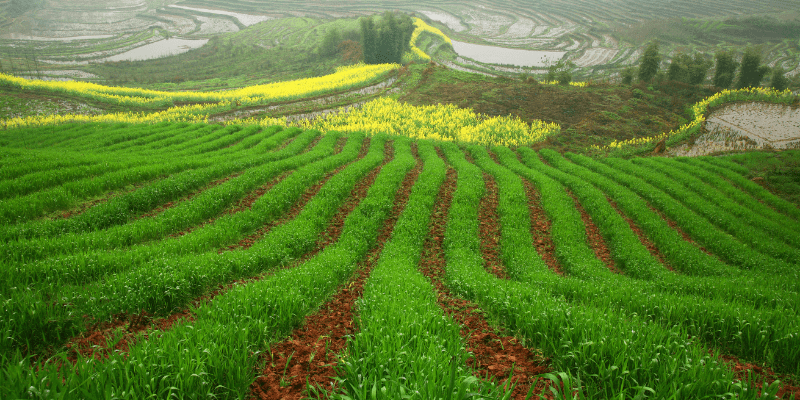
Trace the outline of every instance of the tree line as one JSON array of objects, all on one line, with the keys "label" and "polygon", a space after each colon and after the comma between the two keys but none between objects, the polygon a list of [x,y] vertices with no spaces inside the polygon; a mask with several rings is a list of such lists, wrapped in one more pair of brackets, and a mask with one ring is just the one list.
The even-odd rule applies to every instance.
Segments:
[{"label": "tree line", "polygon": [[682,82],[693,85],[698,85],[704,82],[711,67],[715,66],[713,85],[724,90],[735,84],[735,88],[753,87],[760,86],[767,76],[770,75],[769,86],[778,90],[786,90],[789,86],[789,81],[785,75],[786,71],[781,67],[772,68],[761,64],[761,53],[756,47],[747,47],[739,62],[736,55],[729,51],[720,51],[714,55],[713,60],[706,55],[697,53],[692,56],[684,53],[679,53],[673,57],[665,72],[660,69],[661,59],[658,42],[651,42],[646,48],[639,62],[638,68],[629,67],[621,73],[623,83],[631,84],[635,76],[641,82],[649,82],[655,79]]},{"label": "tree line", "polygon": [[377,19],[373,16],[363,17],[359,20],[360,26],[360,32],[353,31],[339,32],[336,28],[327,31],[318,49],[319,54],[326,56],[341,54],[344,59],[351,61],[357,56],[359,60],[367,64],[396,63],[402,63],[403,54],[410,50],[410,40],[415,27],[410,16],[393,12],[386,12]]}]

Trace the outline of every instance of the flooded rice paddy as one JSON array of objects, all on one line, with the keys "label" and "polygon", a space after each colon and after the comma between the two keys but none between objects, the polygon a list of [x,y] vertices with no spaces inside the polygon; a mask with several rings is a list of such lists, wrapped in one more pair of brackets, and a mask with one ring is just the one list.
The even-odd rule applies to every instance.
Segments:
[{"label": "flooded rice paddy", "polygon": [[526,67],[545,67],[563,58],[566,52],[562,51],[543,51],[515,49],[466,43],[453,40],[452,42],[455,52],[463,57],[470,58],[479,62],[490,64],[499,64],[514,65]]},{"label": "flooded rice paddy", "polygon": [[671,155],[684,156],[697,156],[726,151],[757,149],[791,149],[800,148],[800,108],[795,108],[782,104],[758,103],[734,103],[726,106],[712,113],[707,119],[705,125],[707,131],[695,140],[694,144],[678,146],[671,151]]},{"label": "flooded rice paddy", "polygon": [[105,58],[103,61],[136,61],[152,59],[179,54],[201,47],[207,43],[208,39],[184,39],[170,38],[151,43],[114,56]]},{"label": "flooded rice paddy", "polygon": [[194,11],[213,14],[224,15],[235,17],[238,20],[245,26],[250,26],[262,22],[270,20],[275,18],[269,16],[245,14],[233,12],[218,10],[214,10],[201,8],[197,8],[175,5],[171,5],[168,7],[182,9],[190,11]]}]

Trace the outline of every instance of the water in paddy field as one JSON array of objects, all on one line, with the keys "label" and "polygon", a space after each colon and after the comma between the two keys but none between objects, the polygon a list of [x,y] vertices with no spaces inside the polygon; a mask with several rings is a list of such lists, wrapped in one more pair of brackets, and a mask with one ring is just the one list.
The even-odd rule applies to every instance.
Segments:
[{"label": "water in paddy field", "polygon": [[426,11],[420,11],[421,14],[423,14],[431,20],[441,22],[445,24],[449,28],[456,32],[460,32],[468,29],[463,25],[462,25],[460,20],[452,15],[440,12]]},{"label": "water in paddy field", "polygon": [[696,139],[693,145],[681,145],[671,150],[669,154],[679,156],[697,156],[735,150],[762,149],[785,149],[800,148],[800,109],[794,109],[788,105],[764,103],[734,103],[726,106],[712,113],[706,120],[706,126],[707,132]]},{"label": "water in paddy field", "polygon": [[542,51],[514,49],[466,43],[453,40],[452,42],[455,52],[461,56],[473,59],[480,62],[490,64],[504,64],[521,66],[526,67],[546,67],[557,62],[567,53],[563,51]]},{"label": "water in paddy field", "polygon": [[766,144],[775,148],[788,148],[800,141],[800,109],[793,109],[789,106],[781,104],[755,103],[737,103],[725,107],[713,113],[706,121],[706,126],[709,131],[717,129],[729,129],[762,145]]},{"label": "water in paddy field", "polygon": [[67,42],[75,40],[82,40],[103,39],[110,38],[115,35],[97,35],[83,36],[61,37],[49,37],[31,36],[22,34],[14,33],[9,33],[1,36],[4,39],[20,40],[39,41],[63,41]]},{"label": "water in paddy field", "polygon": [[201,47],[207,43],[208,39],[201,39],[193,40],[172,38],[163,40],[142,46],[120,54],[106,58],[102,61],[138,61],[152,59],[179,54]]},{"label": "water in paddy field", "polygon": [[238,19],[242,24],[246,26],[250,26],[260,22],[267,21],[275,18],[273,17],[254,15],[244,14],[226,11],[197,8],[175,5],[170,5],[169,7],[214,14],[232,16]]}]

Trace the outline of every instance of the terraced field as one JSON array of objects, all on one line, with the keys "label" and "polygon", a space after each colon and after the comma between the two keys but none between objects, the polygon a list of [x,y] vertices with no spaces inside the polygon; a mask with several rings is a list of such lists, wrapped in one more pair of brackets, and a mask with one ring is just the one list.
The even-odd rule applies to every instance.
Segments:
[{"label": "terraced field", "polygon": [[743,177],[740,166],[721,158],[601,159],[527,148],[467,146],[393,136],[327,133],[289,128],[163,122],[155,125],[86,123],[7,130],[0,134],[0,236],[3,244],[0,253],[0,398],[299,398],[303,396],[345,398],[519,398],[557,393],[593,398],[766,398],[800,393],[800,388],[785,384],[784,375],[800,375],[800,210]]},{"label": "terraced field", "polygon": [[[575,77],[584,80],[614,79],[621,69],[638,62],[643,47],[649,40],[659,40],[666,61],[677,52],[698,52],[710,55],[724,48],[741,54],[741,48],[751,44],[761,46],[763,61],[771,66],[782,66],[792,77],[800,71],[800,49],[796,35],[798,12],[784,1],[774,0],[757,2],[714,0],[698,5],[693,1],[623,1],[575,0],[552,2],[527,0],[454,2],[414,2],[358,0],[346,3],[329,1],[312,2],[249,0],[157,0],[129,2],[115,0],[87,3],[75,0],[36,6],[12,19],[2,19],[9,6],[0,3],[0,61],[6,71],[57,79],[67,76],[128,82],[136,75],[135,69],[115,73],[90,64],[106,62],[143,46],[161,46],[178,55],[213,38],[221,39],[189,57],[176,57],[138,66],[150,73],[135,77],[135,83],[154,83],[151,70],[178,69],[188,61],[222,52],[226,56],[201,60],[214,69],[240,81],[248,74],[237,68],[226,67],[220,61],[236,57],[241,65],[255,63],[258,70],[271,70],[273,66],[270,61],[290,58],[280,50],[287,48],[305,54],[316,47],[327,30],[334,26],[357,27],[356,18],[389,10],[397,10],[427,19],[454,39],[465,42],[520,49],[567,52],[565,59],[575,62],[578,67]],[[488,64],[471,65],[474,60],[459,59],[453,52],[445,51],[434,58],[440,63],[454,63],[453,67],[504,75],[534,72],[541,75],[545,68],[524,69]],[[189,73],[182,71],[159,77],[160,82],[181,83]],[[166,40],[177,37],[195,41],[191,46],[173,45]],[[754,16],[776,18],[751,24],[745,21]],[[763,25],[775,25],[779,20],[789,28],[763,29]],[[41,66],[32,67],[34,53]],[[314,63],[310,62],[300,70],[309,70]],[[298,64],[306,60],[299,58],[288,64]],[[259,78],[275,77],[274,71]]]}]

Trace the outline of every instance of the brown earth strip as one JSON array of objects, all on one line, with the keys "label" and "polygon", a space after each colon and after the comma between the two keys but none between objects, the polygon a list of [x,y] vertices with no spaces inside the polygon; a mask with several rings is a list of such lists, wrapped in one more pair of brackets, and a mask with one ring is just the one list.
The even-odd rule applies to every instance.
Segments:
[{"label": "brown earth strip", "polygon": [[340,235],[347,217],[358,205],[362,199],[366,197],[368,191],[374,182],[381,169],[394,158],[394,150],[393,141],[387,141],[384,148],[384,160],[382,164],[357,183],[356,187],[352,190],[350,196],[340,207],[336,214],[330,222],[327,229],[318,237],[315,249],[303,256],[298,262],[303,262],[309,258],[314,256],[328,245],[336,242]]},{"label": "brown earth strip", "polygon": [[[356,161],[361,160],[367,154],[372,140],[368,137],[363,140],[362,146],[356,159],[345,164],[328,173],[317,183],[307,189],[296,203],[280,218],[270,222],[261,227],[254,233],[242,239],[238,243],[219,250],[221,252],[239,249],[246,249],[250,247],[268,233],[275,227],[283,224],[296,218],[305,207],[310,200],[314,198],[328,180]],[[341,151],[344,141],[337,143],[337,153]],[[371,173],[373,180],[380,168]],[[385,157],[384,162],[381,166],[385,165],[387,158]],[[321,246],[318,241],[318,248]],[[386,147],[384,151],[386,157]],[[346,218],[346,213],[342,218]],[[387,146],[392,147],[388,143]],[[329,225],[328,229],[332,229]]]},{"label": "brown earth strip", "polygon": [[586,233],[588,244],[593,250],[597,258],[601,260],[606,265],[608,269],[617,274],[621,274],[621,272],[616,266],[615,262],[612,257],[609,249],[599,230],[592,220],[589,214],[580,203],[575,195],[571,191],[567,190],[568,193],[573,200],[577,209],[580,213],[586,229]]},{"label": "brown earth strip", "polygon": [[263,353],[265,368],[251,386],[250,397],[263,400],[297,399],[306,398],[308,385],[322,391],[330,387],[330,383],[336,375],[335,366],[338,360],[338,355],[344,352],[348,336],[356,331],[353,322],[353,307],[355,300],[361,296],[366,279],[376,263],[385,243],[390,237],[396,222],[406,205],[413,186],[422,168],[422,164],[417,155],[416,144],[411,145],[418,164],[406,176],[401,186],[396,193],[394,206],[380,231],[375,245],[366,256],[357,271],[356,279],[321,307],[317,313],[306,317],[302,327],[295,330],[287,340],[272,346],[268,355]]},{"label": "brown earth strip", "polygon": [[684,240],[694,245],[707,254],[713,256],[713,254],[705,248],[701,246],[694,241],[689,234],[682,230],[678,224],[674,221],[670,219],[662,212],[651,205],[647,205],[651,210],[659,215],[672,229],[676,231],[682,236]]},{"label": "brown earth strip", "polygon": [[215,187],[225,183],[241,175],[244,171],[240,171],[230,175],[213,181],[185,196],[180,199],[162,204],[163,205],[157,207],[134,218],[136,220],[146,218],[152,218],[177,205],[183,203],[190,201],[195,197],[200,194]]},{"label": "brown earth strip", "polygon": [[70,218],[74,217],[83,213],[95,206],[112,200],[117,197],[131,193],[150,183],[155,182],[154,181],[140,182],[135,184],[128,188],[123,188],[116,190],[109,191],[100,197],[95,199],[83,202],[72,208],[65,210],[58,211],[49,218],[55,220]]},{"label": "brown earth strip", "polygon": [[479,229],[479,234],[481,241],[480,247],[484,261],[484,268],[489,272],[501,279],[509,279],[508,275],[504,265],[502,263],[500,253],[500,227],[499,218],[497,214],[497,209],[499,201],[498,187],[493,177],[484,171],[483,176],[485,184],[485,194],[481,199],[478,211]]},{"label": "brown earth strip", "polygon": [[[763,387],[765,381],[768,386],[777,380],[780,380],[781,385],[776,398],[781,399],[800,399],[800,385],[787,375],[778,374],[768,367],[742,361],[735,356],[725,355],[719,355],[718,359],[727,364],[734,372],[735,378],[745,382],[748,378],[748,374],[752,374],[753,383],[760,391]],[[713,356],[714,352],[708,351]]]},{"label": "brown earth strip", "polygon": [[628,224],[633,232],[635,233],[641,243],[647,248],[651,255],[657,259],[669,270],[675,272],[674,268],[669,263],[664,255],[660,251],[657,246],[653,243],[635,223],[635,222],[621,211],[616,203],[610,198],[606,197],[607,201]]},{"label": "brown earth strip", "polygon": [[[105,358],[114,351],[127,351],[128,346],[138,340],[138,333],[147,332],[142,336],[145,340],[153,332],[168,330],[175,322],[183,319],[192,320],[193,316],[189,307],[165,317],[154,319],[152,315],[144,311],[138,314],[118,314],[112,317],[111,321],[96,323],[88,327],[84,333],[68,341],[67,346],[70,361],[77,362],[79,354],[84,357],[92,357],[98,359]],[[368,177],[357,184],[347,201],[339,210],[326,231],[325,240],[318,240],[317,247],[296,262],[283,268],[290,268],[298,265],[324,249],[324,247],[336,241],[341,233],[344,220],[366,194],[381,168],[377,168]],[[244,284],[263,279],[275,273],[271,272],[248,279],[241,279],[225,285],[221,284],[214,290],[192,301],[192,309],[208,302],[217,296],[228,291],[235,285]],[[392,142],[387,142],[384,151],[386,155],[383,166],[393,157],[393,149]],[[369,137],[362,148],[364,155],[369,147]],[[118,338],[110,347],[107,341]]]},{"label": "brown earth strip", "polygon": [[530,218],[531,232],[533,243],[542,259],[548,266],[553,271],[559,275],[563,275],[563,272],[555,255],[555,247],[551,233],[551,223],[546,214],[541,204],[541,197],[540,193],[529,180],[523,179],[523,184],[525,188],[530,212]]},{"label": "brown earth strip", "polygon": [[[446,263],[444,256],[443,244],[450,204],[456,187],[457,175],[455,169],[449,168],[446,179],[442,186],[432,213],[429,235],[425,241],[419,267],[421,272],[431,280],[438,293],[437,300],[442,309],[462,326],[461,333],[467,340],[467,351],[475,356],[468,360],[468,365],[475,371],[475,375],[487,379],[498,379],[502,384],[517,383],[510,399],[523,400],[531,387],[531,383],[537,375],[550,371],[547,365],[549,360],[540,354],[536,354],[524,347],[512,336],[505,336],[490,326],[482,315],[481,311],[474,303],[452,296],[443,284],[443,279]],[[541,394],[552,400],[552,396],[547,389],[548,381],[539,380],[533,390],[534,396]]]},{"label": "brown earth strip", "polygon": [[[228,181],[241,175],[245,171],[239,171],[227,177],[216,180],[177,201],[169,202],[136,218],[137,219],[153,217],[178,204],[189,201],[194,197],[203,192]],[[310,151],[321,139],[323,135],[319,135],[312,140],[304,149],[301,154]],[[270,188],[280,180],[274,180],[255,190],[263,195]],[[199,227],[195,226],[181,232],[171,235],[172,237],[184,235]],[[281,149],[296,139],[296,135],[281,145]],[[206,225],[216,219],[216,218],[206,222],[200,226]],[[259,198],[260,195],[252,200],[250,204]],[[262,189],[267,186],[267,190]],[[252,193],[247,197],[252,197]],[[274,149],[272,152],[279,151]],[[279,179],[286,176],[282,175]],[[222,212],[225,214],[230,212]],[[236,206],[231,207],[236,209]]]}]

